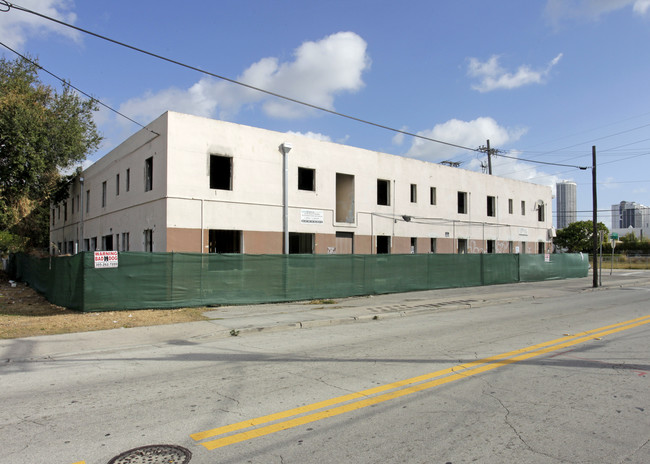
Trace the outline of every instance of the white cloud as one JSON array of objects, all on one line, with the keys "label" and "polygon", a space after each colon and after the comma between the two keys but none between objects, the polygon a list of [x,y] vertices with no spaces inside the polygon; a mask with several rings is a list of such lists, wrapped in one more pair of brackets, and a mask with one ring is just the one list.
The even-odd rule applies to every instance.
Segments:
[{"label": "white cloud", "polygon": [[[403,144],[405,140],[405,134],[400,132],[398,132],[393,136],[392,140],[392,144],[398,146],[404,145]],[[406,132],[408,128],[404,126],[399,130]]]},{"label": "white cloud", "polygon": [[[281,62],[275,57],[263,58],[250,66],[236,79],[243,83],[332,110],[335,96],[343,92],[355,92],[363,87],[362,73],[370,67],[370,60],[366,52],[367,44],[360,36],[351,32],[338,32],[315,42],[305,42],[294,51],[294,61]],[[243,106],[259,103],[268,116],[280,118],[294,118],[303,116],[310,111],[307,107],[293,103],[247,88],[208,77],[204,77],[188,89],[170,88],[131,99],[121,106],[119,110],[135,119],[151,120],[167,110],[172,110],[210,117],[217,115],[226,119],[240,110]]]},{"label": "white cloud", "polygon": [[553,67],[555,67],[562,57],[563,53],[559,53],[545,68],[536,70],[526,65],[520,66],[515,73],[508,72],[499,65],[499,56],[495,55],[491,56],[486,62],[482,62],[475,58],[469,58],[468,70],[467,72],[469,76],[481,80],[478,84],[473,85],[472,88],[481,92],[487,92],[498,89],[512,89],[531,84],[540,84],[545,82]]},{"label": "white cloud", "polygon": [[[487,117],[481,117],[471,121],[464,121],[453,119],[441,124],[436,125],[433,129],[417,132],[418,135],[471,148],[477,148],[485,144],[487,139],[491,140],[491,146],[501,146],[516,141],[525,133],[526,129],[517,128],[513,129],[499,126],[494,119]],[[405,155],[433,162],[438,162],[452,158],[456,155],[469,153],[467,151],[454,147],[433,142],[418,138],[414,138],[411,147]]]},{"label": "white cloud", "polygon": [[545,13],[550,20],[556,24],[563,20],[570,19],[578,19],[597,20],[603,15],[632,5],[632,11],[637,14],[642,16],[647,14],[650,10],[650,0],[548,0],[545,9]]},{"label": "white cloud", "polygon": [[[16,9],[12,9],[7,12],[0,13],[0,36],[5,43],[12,48],[22,51],[26,42],[31,36],[39,35],[59,34],[76,41],[80,40],[80,33],[74,30],[39,17]],[[73,10],[75,3],[71,0],[20,0],[20,6],[60,20],[64,22],[73,24],[77,17]],[[3,4],[1,9],[7,9]]]},{"label": "white cloud", "polygon": [[288,131],[287,134],[296,135],[302,136],[321,141],[331,142],[332,141],[331,137],[320,133],[316,133],[309,131],[305,133],[300,132]]}]

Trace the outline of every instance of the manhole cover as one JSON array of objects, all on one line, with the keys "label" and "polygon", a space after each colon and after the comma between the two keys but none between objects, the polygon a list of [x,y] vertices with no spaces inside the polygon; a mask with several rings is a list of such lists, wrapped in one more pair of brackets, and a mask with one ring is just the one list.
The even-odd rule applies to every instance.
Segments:
[{"label": "manhole cover", "polygon": [[179,446],[169,445],[150,445],[127,451],[111,459],[108,464],[184,464],[189,462],[192,456],[190,451]]}]

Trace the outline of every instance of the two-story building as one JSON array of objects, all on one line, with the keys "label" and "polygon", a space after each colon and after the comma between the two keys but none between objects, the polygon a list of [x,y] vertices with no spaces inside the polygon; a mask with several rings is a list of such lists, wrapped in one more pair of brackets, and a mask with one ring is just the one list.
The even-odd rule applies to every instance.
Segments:
[{"label": "two-story building", "polygon": [[549,187],[383,153],[180,113],[166,112],[77,176],[66,201],[52,206],[50,235],[54,254],[99,250],[219,253],[279,254],[287,251],[291,253],[541,253],[550,251],[552,191]]}]

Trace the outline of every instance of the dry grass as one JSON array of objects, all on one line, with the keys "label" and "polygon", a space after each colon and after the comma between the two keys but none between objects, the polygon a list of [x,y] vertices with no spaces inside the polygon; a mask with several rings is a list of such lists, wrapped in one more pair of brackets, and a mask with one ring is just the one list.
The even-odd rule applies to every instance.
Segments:
[{"label": "dry grass", "polygon": [[6,274],[0,272],[0,339],[6,339],[55,334],[83,332],[109,329],[159,325],[205,320],[202,314],[207,308],[189,308],[166,310],[152,310],[118,311],[87,313],[77,312],[51,304],[42,296],[22,282],[17,282],[15,287],[11,287]]}]

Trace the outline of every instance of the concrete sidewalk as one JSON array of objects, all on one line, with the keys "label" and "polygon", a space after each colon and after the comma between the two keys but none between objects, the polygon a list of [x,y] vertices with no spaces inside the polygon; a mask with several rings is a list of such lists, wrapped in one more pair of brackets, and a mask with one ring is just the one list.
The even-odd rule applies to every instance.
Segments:
[{"label": "concrete sidewalk", "polygon": [[603,279],[603,287],[592,288],[592,277],[565,280],[424,291],[307,302],[255,305],[229,306],[220,307],[205,313],[209,320],[179,324],[32,337],[19,339],[0,340],[0,363],[48,359],[99,351],[111,351],[147,345],[185,343],[190,341],[198,343],[236,335],[241,336],[262,332],[311,328],[330,325],[369,322],[433,312],[492,306],[566,295],[578,292],[601,291],[622,286],[647,285],[650,281],[650,271],[617,272]]}]

